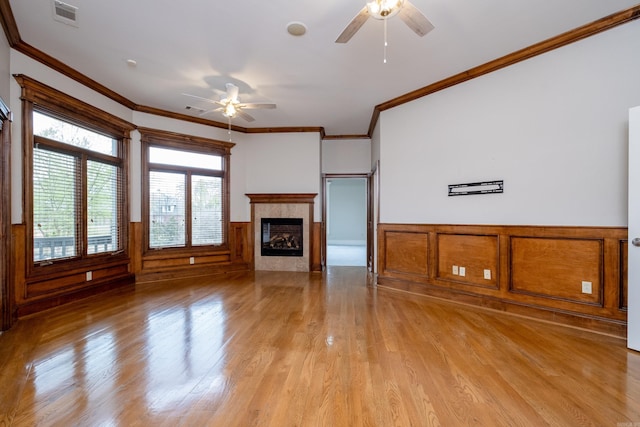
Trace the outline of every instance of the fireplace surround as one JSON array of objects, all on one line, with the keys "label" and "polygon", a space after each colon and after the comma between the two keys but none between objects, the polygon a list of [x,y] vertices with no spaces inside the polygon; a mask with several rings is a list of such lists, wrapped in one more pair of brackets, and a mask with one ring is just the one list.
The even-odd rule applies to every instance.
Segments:
[{"label": "fireplace surround", "polygon": [[[311,250],[313,243],[313,236],[312,229],[314,210],[314,200],[318,193],[253,193],[245,195],[251,200],[251,223],[253,240],[254,268],[257,271],[265,270],[270,271],[290,271],[307,272],[311,271]],[[283,254],[275,255],[263,254],[263,231],[262,218],[269,219],[282,219],[286,222],[295,219],[302,221],[300,244],[302,248],[302,255]]]}]

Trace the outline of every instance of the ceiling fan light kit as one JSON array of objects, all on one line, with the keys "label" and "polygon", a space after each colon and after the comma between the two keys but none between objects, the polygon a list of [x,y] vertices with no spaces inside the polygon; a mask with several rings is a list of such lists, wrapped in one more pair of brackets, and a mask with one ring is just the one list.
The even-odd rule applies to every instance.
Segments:
[{"label": "ceiling fan light kit", "polygon": [[415,33],[421,37],[435,28],[432,23],[408,0],[372,0],[365,5],[346,27],[336,40],[335,43],[347,43],[364,24],[369,17],[384,21],[385,26],[384,35],[384,46],[385,50],[384,61],[386,64],[386,51],[387,41],[386,20],[396,15]]},{"label": "ceiling fan light kit", "polygon": [[[236,107],[233,102],[228,102],[224,108],[223,107],[222,114],[226,117],[232,118],[237,115],[238,111]],[[227,101],[224,98],[222,102]]]},{"label": "ceiling fan light kit", "polygon": [[241,103],[238,98],[239,90],[238,86],[231,83],[226,83],[226,92],[219,101],[185,93],[183,94],[200,100],[217,105],[219,107],[212,109],[203,111],[200,115],[205,115],[214,112],[221,112],[223,116],[230,119],[238,116],[246,121],[251,122],[255,120],[252,116],[246,113],[243,109],[272,109],[276,108],[276,104],[266,103]]},{"label": "ceiling fan light kit", "polygon": [[366,6],[368,12],[373,18],[381,20],[395,16],[400,10],[404,4],[405,0],[374,0],[367,3]]}]

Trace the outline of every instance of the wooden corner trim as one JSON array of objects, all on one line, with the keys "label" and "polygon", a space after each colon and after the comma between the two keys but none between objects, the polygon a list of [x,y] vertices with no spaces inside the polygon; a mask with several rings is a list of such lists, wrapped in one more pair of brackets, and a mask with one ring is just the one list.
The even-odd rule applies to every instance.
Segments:
[{"label": "wooden corner trim", "polygon": [[10,47],[13,47],[19,43],[21,39],[15,19],[10,6],[9,0],[0,0],[0,23],[4,31],[8,42]]}]

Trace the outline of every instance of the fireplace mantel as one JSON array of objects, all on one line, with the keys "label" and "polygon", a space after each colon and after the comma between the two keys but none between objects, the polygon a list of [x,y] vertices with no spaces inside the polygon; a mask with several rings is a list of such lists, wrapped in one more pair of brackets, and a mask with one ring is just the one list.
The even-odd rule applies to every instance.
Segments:
[{"label": "fireplace mantel", "polygon": [[[312,227],[314,216],[314,203],[317,193],[245,193],[251,203],[251,222],[254,251],[253,269],[258,270],[295,271],[311,271],[312,264],[311,249],[314,245]],[[301,218],[303,222],[303,253],[302,257],[278,256],[262,256],[260,242],[261,218]]]},{"label": "fireplace mantel", "polygon": [[251,203],[313,203],[317,193],[247,193],[246,196],[249,197]]}]

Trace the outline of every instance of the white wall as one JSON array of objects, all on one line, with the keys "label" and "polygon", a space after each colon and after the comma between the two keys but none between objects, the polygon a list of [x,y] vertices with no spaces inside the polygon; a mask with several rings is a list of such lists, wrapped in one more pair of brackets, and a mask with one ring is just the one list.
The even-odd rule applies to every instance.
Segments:
[{"label": "white wall", "polygon": [[371,160],[371,141],[368,139],[354,139],[348,140],[322,140],[322,173],[369,173],[371,170],[370,158]]},{"label": "white wall", "polygon": [[[244,135],[242,142],[238,143],[232,150],[232,183],[237,193],[236,201],[232,203],[231,221],[250,221],[250,203],[244,193],[315,193],[319,195],[321,175],[320,170],[320,134],[315,133],[290,133],[252,134]],[[319,196],[315,198],[314,221],[321,221]],[[244,181],[244,190],[233,180],[240,182]],[[235,172],[237,163],[239,171]],[[242,177],[237,176],[242,173]]]},{"label": "white wall", "polygon": [[[232,140],[236,145],[231,152],[231,183],[230,185],[231,221],[250,221],[250,205],[245,193],[284,193],[289,192],[320,193],[320,133],[246,134],[232,133]],[[15,51],[10,49],[10,71],[5,74],[24,74],[79,99],[141,127],[146,127],[225,141],[229,138],[227,130],[133,111],[111,100]],[[22,161],[21,114],[14,114],[12,142],[12,223],[22,223]],[[141,220],[141,169],[140,134],[135,130],[131,135],[130,160],[130,220],[136,222]],[[21,112],[20,87],[12,76],[9,80],[10,95],[5,100],[14,112]],[[320,219],[320,205],[316,198],[315,211],[316,220]]]},{"label": "white wall", "polygon": [[[640,102],[640,21],[635,21],[551,52],[383,112],[380,117],[381,199],[381,221],[389,223],[444,223],[627,226],[627,127],[628,109]],[[504,194],[447,197],[448,184],[453,184],[504,179]]]},{"label": "white wall", "polygon": [[4,30],[0,36],[0,98],[8,105],[10,94],[10,81],[11,77],[10,70],[10,50],[8,42],[5,35]]}]

